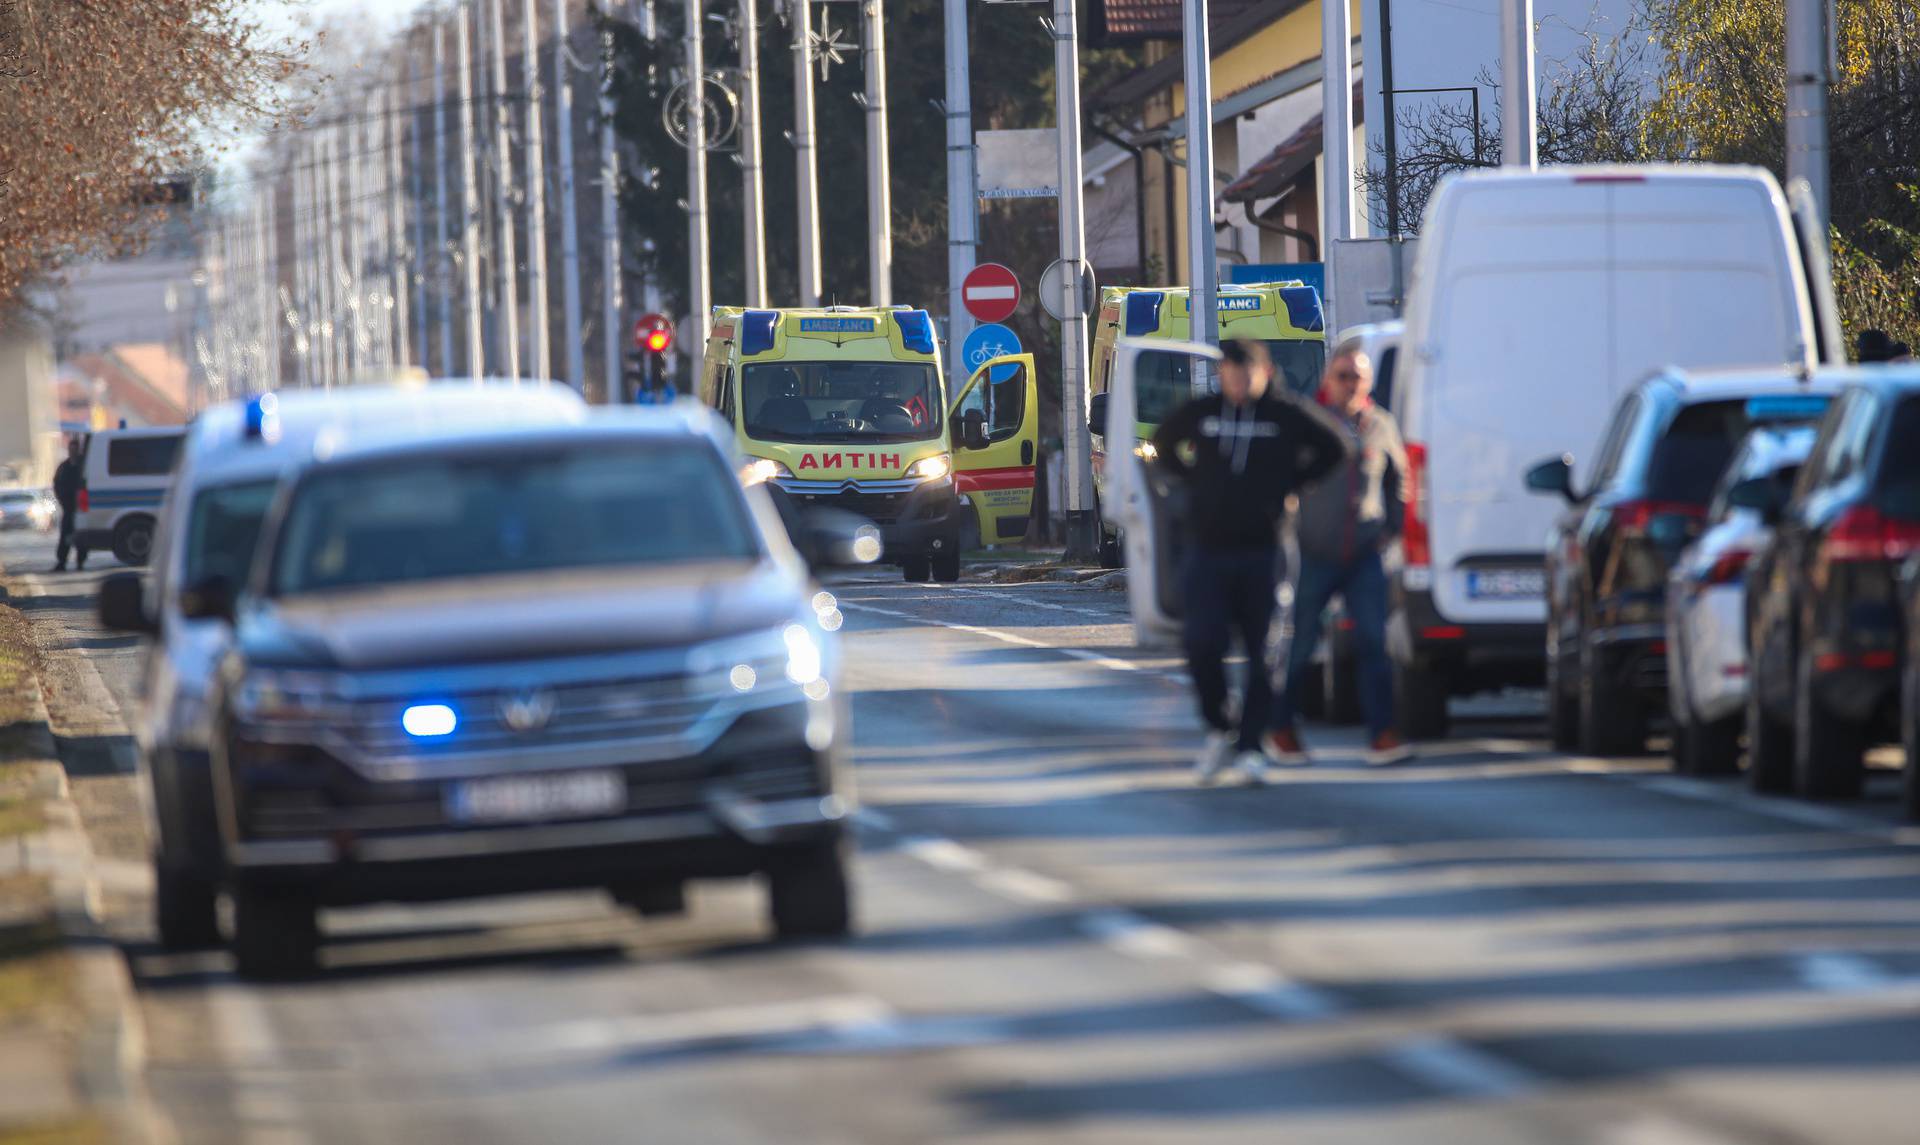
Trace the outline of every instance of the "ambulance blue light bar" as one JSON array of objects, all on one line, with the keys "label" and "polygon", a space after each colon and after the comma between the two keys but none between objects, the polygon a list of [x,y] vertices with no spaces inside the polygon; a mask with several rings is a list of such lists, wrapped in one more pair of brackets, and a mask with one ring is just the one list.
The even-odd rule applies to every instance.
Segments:
[{"label": "ambulance blue light bar", "polygon": [[935,353],[936,347],[931,318],[927,311],[916,309],[896,310],[895,320],[901,334],[903,347],[910,352],[930,354]]},{"label": "ambulance blue light bar", "polygon": [[1139,337],[1152,334],[1159,328],[1161,309],[1165,298],[1164,291],[1137,291],[1126,296],[1124,320],[1124,332],[1129,337]]},{"label": "ambulance blue light bar", "polygon": [[1280,296],[1288,311],[1290,324],[1299,329],[1309,331],[1324,331],[1325,325],[1321,299],[1318,291],[1314,287],[1301,285],[1280,288]]},{"label": "ambulance blue light bar", "polygon": [[248,439],[264,440],[271,443],[279,438],[278,408],[278,398],[272,391],[257,395],[247,402],[245,410],[244,436]]},{"label": "ambulance blue light bar", "polygon": [[775,329],[778,318],[777,312],[769,310],[749,310],[744,312],[739,320],[740,353],[745,357],[767,352],[773,349],[775,344]]},{"label": "ambulance blue light bar", "polygon": [[1756,396],[1748,400],[1745,409],[1751,422],[1792,422],[1817,420],[1824,414],[1832,399],[1828,395],[1808,394],[1778,394]]}]

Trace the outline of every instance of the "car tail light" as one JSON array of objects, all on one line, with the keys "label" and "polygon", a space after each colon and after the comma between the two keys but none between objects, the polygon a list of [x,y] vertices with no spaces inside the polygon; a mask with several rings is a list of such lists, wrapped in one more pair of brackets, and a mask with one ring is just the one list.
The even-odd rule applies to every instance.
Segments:
[{"label": "car tail light", "polygon": [[1721,585],[1735,583],[1741,579],[1752,555],[1749,550],[1733,549],[1721,553],[1716,559],[1705,575],[1704,580],[1706,584]]},{"label": "car tail light", "polygon": [[1685,518],[1692,522],[1704,521],[1706,507],[1692,503],[1639,500],[1624,502],[1615,506],[1613,512],[1616,529],[1622,536],[1643,537],[1647,535],[1650,525],[1658,517],[1675,516]]},{"label": "car tail light", "polygon": [[89,511],[90,498],[88,490],[84,487],[77,491],[76,508],[78,512],[84,513]]},{"label": "car tail light", "polygon": [[1430,506],[1427,473],[1427,449],[1424,444],[1408,442],[1404,445],[1409,467],[1406,477],[1407,506],[1402,539],[1404,561],[1407,566],[1429,566],[1431,561],[1429,516]]},{"label": "car tail light", "polygon": [[1899,520],[1888,517],[1871,505],[1858,505],[1843,512],[1830,526],[1820,548],[1820,555],[1826,562],[1844,562],[1900,560],[1920,547],[1920,523]]}]

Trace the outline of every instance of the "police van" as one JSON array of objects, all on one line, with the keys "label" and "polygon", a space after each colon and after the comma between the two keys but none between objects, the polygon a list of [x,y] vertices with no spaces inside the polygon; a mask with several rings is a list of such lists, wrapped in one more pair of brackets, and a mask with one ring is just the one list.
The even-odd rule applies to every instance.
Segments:
[{"label": "police van", "polygon": [[[1315,394],[1325,366],[1325,319],[1319,291],[1301,281],[1221,286],[1217,296],[1220,339],[1256,340],[1267,348],[1275,369],[1275,382],[1298,396]],[[1186,287],[1148,288],[1110,287],[1103,290],[1095,326],[1092,357],[1090,421],[1096,493],[1102,516],[1101,564],[1116,568],[1122,559],[1118,523],[1106,509],[1103,459],[1107,434],[1104,413],[1122,338],[1177,343],[1190,339],[1190,290]],[[1166,416],[1193,396],[1189,355],[1168,353],[1140,359],[1135,430],[1126,448],[1139,450]]]},{"label": "police van", "polygon": [[905,308],[748,309],[722,306],[714,308],[698,396],[730,424],[756,478],[765,480],[796,508],[829,507],[857,513],[881,527],[886,561],[901,566],[907,581],[957,580],[962,549],[976,537],[987,544],[1023,537],[1032,505],[1038,410],[1032,355],[1012,355],[985,362],[951,396],[946,389],[932,320],[925,310]]},{"label": "police van", "polygon": [[186,430],[181,425],[100,430],[90,435],[83,446],[83,484],[77,496],[73,544],[80,553],[108,548],[125,565],[146,565],[151,554],[157,518],[171,479],[174,462]]}]

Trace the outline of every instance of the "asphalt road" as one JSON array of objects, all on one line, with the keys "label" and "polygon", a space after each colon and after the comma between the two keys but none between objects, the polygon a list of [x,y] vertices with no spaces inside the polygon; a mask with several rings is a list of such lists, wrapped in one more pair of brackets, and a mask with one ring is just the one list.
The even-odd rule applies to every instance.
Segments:
[{"label": "asphalt road", "polygon": [[[1309,727],[1317,765],[1276,773],[1269,787],[1195,789],[1185,768],[1198,738],[1178,664],[1131,648],[1122,595],[1073,586],[908,586],[875,577],[836,586],[847,611],[861,796],[860,939],[842,945],[770,946],[759,893],[749,886],[699,886],[690,919],[643,925],[592,894],[329,916],[329,971],[317,982],[264,989],[238,984],[222,956],[164,957],[148,944],[136,845],[107,847],[118,925],[142,990],[153,1090],[182,1143],[209,1142],[982,1142],[1575,1143],[1657,1145],[1914,1142],[1920,1114],[1920,834],[1898,828],[1884,777],[1861,803],[1828,807],[1748,798],[1736,783],[1677,781],[1654,759],[1598,762],[1551,754],[1539,738],[1538,702],[1482,703],[1418,764],[1382,771],[1361,764],[1356,733]],[[84,598],[94,576],[27,576],[28,606],[80,704],[70,742],[98,782],[126,784],[118,714],[138,671],[135,650],[91,625]],[[10,571],[40,564],[46,541],[5,536],[0,550]]]}]

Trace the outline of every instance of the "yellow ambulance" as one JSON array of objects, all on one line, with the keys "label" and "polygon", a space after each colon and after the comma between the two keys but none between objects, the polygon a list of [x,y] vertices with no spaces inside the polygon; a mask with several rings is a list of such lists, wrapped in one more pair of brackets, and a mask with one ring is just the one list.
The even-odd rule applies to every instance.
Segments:
[{"label": "yellow ambulance", "polygon": [[[1299,281],[1222,285],[1218,293],[1219,338],[1257,340],[1266,346],[1275,368],[1274,383],[1299,396],[1312,398],[1324,371],[1326,331],[1322,302],[1317,289]],[[1191,331],[1190,296],[1188,287],[1110,287],[1103,289],[1094,328],[1091,373],[1092,411],[1104,408],[1102,396],[1108,391],[1117,341],[1122,337],[1186,341]],[[1162,419],[1194,395],[1187,355],[1144,355],[1136,365],[1138,413],[1135,441],[1124,444],[1126,448],[1142,449]],[[1099,496],[1104,452],[1104,417],[1096,413],[1090,420],[1096,492]],[[1101,561],[1114,568],[1121,562],[1116,526],[1105,520],[1103,509]]]},{"label": "yellow ambulance", "polygon": [[932,320],[926,311],[904,307],[870,308],[758,309],[714,307],[699,396],[733,426],[741,449],[761,477],[798,507],[821,505],[856,512],[881,528],[885,561],[901,566],[907,581],[958,579],[962,547],[976,539],[990,544],[1024,536],[1032,505],[1039,416],[1032,355],[1000,357],[981,365],[956,395],[946,389]]}]

